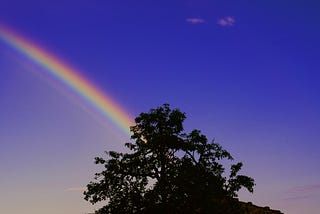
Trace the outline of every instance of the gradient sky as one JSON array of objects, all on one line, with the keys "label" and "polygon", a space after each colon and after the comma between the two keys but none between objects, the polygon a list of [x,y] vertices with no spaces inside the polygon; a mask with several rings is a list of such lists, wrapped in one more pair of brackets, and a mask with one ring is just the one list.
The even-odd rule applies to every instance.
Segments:
[{"label": "gradient sky", "polygon": [[[254,195],[241,191],[240,199],[262,206],[269,206],[289,214],[316,214],[320,208],[320,160],[319,156],[320,122],[320,27],[320,2],[308,0],[281,1],[277,0],[260,1],[194,0],[159,1],[141,0],[132,1],[126,0],[79,0],[75,1],[5,0],[0,7],[0,22],[77,68],[79,72],[109,95],[132,116],[167,102],[187,113],[186,130],[199,129],[210,139],[214,138],[228,150],[236,159],[244,163],[243,173],[255,178],[256,184]],[[100,169],[93,164],[93,158],[103,154],[104,150],[119,150],[127,139],[110,121],[106,123],[98,119],[97,114],[89,108],[84,108],[79,100],[60,88],[59,84],[48,79],[43,73],[43,69],[20,54],[0,40],[0,213],[13,214],[79,214],[93,211],[93,207],[83,199],[82,189],[93,177],[94,172]]]}]

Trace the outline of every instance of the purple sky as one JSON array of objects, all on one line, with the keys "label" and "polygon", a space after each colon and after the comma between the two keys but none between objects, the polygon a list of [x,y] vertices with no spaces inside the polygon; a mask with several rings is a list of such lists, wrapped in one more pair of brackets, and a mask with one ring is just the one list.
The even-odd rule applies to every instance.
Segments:
[{"label": "purple sky", "polygon": [[[167,102],[187,113],[186,130],[199,129],[210,138],[214,138],[233,154],[236,160],[244,162],[243,173],[256,178],[255,194],[241,192],[240,199],[262,206],[269,206],[289,214],[313,214],[320,210],[320,173],[319,169],[320,109],[320,53],[319,2],[310,0],[285,2],[273,0],[266,1],[186,0],[168,1],[130,0],[86,1],[47,1],[33,0],[23,1],[11,0],[0,4],[0,23],[8,26],[81,70],[85,76],[109,94],[133,116]],[[113,124],[103,124],[92,115],[63,93],[41,75],[41,69],[0,41],[0,191],[0,213],[15,214],[78,214],[92,211],[93,207],[83,199],[81,187],[85,186],[99,169],[93,163],[93,157],[103,154],[104,150],[121,149],[124,142],[109,126]]]}]

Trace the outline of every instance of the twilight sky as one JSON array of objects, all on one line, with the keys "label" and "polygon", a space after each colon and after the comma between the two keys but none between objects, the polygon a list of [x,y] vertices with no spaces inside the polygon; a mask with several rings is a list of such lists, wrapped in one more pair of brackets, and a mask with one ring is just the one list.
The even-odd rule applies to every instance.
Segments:
[{"label": "twilight sky", "polygon": [[[72,65],[83,75],[109,95],[129,114],[134,116],[167,102],[187,113],[186,130],[199,129],[210,139],[214,138],[228,150],[237,160],[244,162],[243,173],[253,177],[257,184],[253,195],[242,191],[239,199],[263,206],[269,206],[289,214],[314,214],[320,210],[320,148],[319,144],[320,136],[320,27],[320,2],[313,0],[280,1],[276,0],[260,1],[228,0],[164,0],[160,1],[144,0],[79,0],[75,1],[5,0],[0,5],[0,23],[6,26]],[[45,76],[41,68],[0,40],[0,213],[13,214],[83,214],[94,209],[89,203],[83,200],[82,189],[93,177],[94,172],[100,169],[93,164],[93,158],[103,154],[104,150],[120,150],[127,139],[111,122],[104,123],[92,109],[83,107],[80,101]]]}]

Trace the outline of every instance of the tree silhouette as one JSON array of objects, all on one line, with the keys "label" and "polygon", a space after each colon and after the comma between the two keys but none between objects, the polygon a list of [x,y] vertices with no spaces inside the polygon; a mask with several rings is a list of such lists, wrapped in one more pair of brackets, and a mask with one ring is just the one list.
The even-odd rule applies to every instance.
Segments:
[{"label": "tree silhouette", "polygon": [[[167,103],[162,106],[151,110],[147,113],[141,113],[135,120],[136,124],[130,128],[132,133],[131,139],[134,141],[124,144],[132,152],[124,153],[112,151],[106,152],[110,158],[106,159],[99,157],[95,158],[95,163],[103,165],[105,169],[101,172],[95,174],[95,181],[88,184],[87,189],[84,193],[85,199],[94,204],[101,201],[106,201],[106,205],[96,211],[97,214],[116,213],[245,213],[241,208],[237,199],[237,192],[243,187],[253,193],[254,180],[246,175],[237,175],[242,166],[241,162],[231,165],[230,172],[226,172],[221,160],[233,161],[233,157],[217,143],[208,141],[206,137],[197,129],[188,134],[184,132],[183,123],[186,118],[185,114],[177,109],[171,110]],[[229,174],[228,179],[224,174]]]}]

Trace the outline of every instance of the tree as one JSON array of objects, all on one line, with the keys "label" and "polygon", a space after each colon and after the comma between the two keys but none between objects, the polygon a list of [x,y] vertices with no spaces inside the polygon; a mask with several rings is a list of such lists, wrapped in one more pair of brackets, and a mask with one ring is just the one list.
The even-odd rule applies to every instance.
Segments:
[{"label": "tree", "polygon": [[250,177],[238,174],[242,166],[241,162],[232,164],[227,178],[222,160],[232,161],[233,157],[215,141],[209,142],[206,137],[197,129],[188,134],[184,132],[183,123],[186,118],[185,114],[177,109],[171,110],[167,103],[162,106],[151,110],[147,113],[141,113],[135,120],[136,124],[130,128],[133,142],[129,142],[124,145],[130,150],[129,154],[112,151],[106,152],[109,158],[105,159],[99,157],[95,158],[95,163],[103,165],[105,170],[95,174],[95,181],[88,184],[87,189],[84,193],[85,199],[93,204],[102,201],[106,201],[106,205],[97,211],[96,214],[117,213],[243,213],[237,200],[237,193],[242,187],[246,188],[249,192],[253,192],[254,180]]}]

